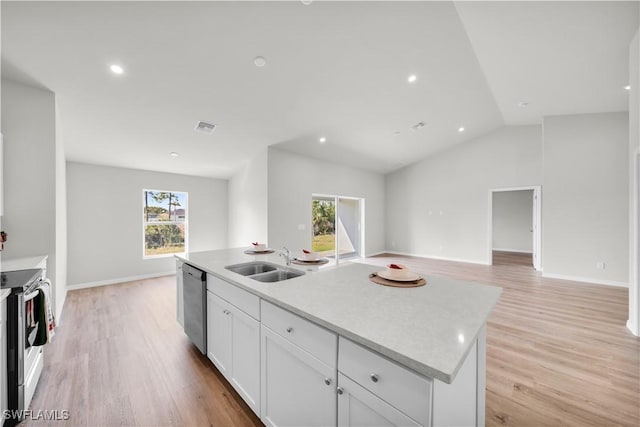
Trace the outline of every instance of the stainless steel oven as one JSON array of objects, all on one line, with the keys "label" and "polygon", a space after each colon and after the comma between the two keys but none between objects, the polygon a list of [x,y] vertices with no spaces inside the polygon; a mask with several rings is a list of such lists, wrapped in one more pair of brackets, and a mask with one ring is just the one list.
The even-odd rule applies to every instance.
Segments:
[{"label": "stainless steel oven", "polygon": [[5,426],[10,427],[20,422],[23,418],[22,410],[28,409],[43,368],[43,346],[35,345],[38,328],[38,323],[28,315],[30,304],[34,304],[36,296],[40,293],[37,289],[43,279],[43,270],[37,269],[2,272],[2,288],[11,288],[11,293],[7,299],[7,396],[8,408],[12,416],[5,421]]}]

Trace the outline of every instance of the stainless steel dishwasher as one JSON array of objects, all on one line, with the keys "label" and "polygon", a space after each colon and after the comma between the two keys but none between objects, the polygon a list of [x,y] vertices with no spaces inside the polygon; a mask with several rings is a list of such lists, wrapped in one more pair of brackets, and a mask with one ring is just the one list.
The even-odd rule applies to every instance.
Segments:
[{"label": "stainless steel dishwasher", "polygon": [[207,333],[206,329],[207,325],[206,318],[206,273],[190,265],[185,263],[182,269],[183,278],[184,330],[193,343],[205,356],[207,351],[206,341]]}]

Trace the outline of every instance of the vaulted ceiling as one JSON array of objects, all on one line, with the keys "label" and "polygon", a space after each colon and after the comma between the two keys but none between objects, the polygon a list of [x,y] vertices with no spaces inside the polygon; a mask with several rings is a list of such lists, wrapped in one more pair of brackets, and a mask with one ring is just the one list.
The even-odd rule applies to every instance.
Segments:
[{"label": "vaulted ceiling", "polygon": [[[446,148],[506,125],[540,123],[544,115],[628,110],[628,47],[639,25],[639,2],[340,2],[314,1],[308,6],[297,0],[276,2],[18,2],[2,1],[2,77],[55,91],[66,157],[73,161],[222,178],[228,177],[248,158],[271,144],[295,152],[385,173]],[[198,119],[219,125],[212,135],[193,131]],[[123,66],[124,74],[116,75],[108,69],[113,63]],[[253,65],[257,56],[267,59],[264,67]]]}]

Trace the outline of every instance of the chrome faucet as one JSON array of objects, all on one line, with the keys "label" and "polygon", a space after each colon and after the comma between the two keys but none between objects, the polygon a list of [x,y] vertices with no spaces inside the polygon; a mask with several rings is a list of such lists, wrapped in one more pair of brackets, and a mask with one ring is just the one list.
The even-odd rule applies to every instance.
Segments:
[{"label": "chrome faucet", "polygon": [[280,252],[279,255],[285,258],[287,267],[288,266],[291,265],[292,258],[290,250],[287,247],[283,246],[283,251]]}]

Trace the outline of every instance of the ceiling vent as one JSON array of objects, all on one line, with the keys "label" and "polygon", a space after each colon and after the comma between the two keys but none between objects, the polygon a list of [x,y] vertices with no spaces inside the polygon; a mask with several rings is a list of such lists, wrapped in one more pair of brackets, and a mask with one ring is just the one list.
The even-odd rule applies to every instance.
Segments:
[{"label": "ceiling vent", "polygon": [[199,121],[196,126],[195,129],[196,131],[208,134],[212,134],[214,131],[216,127],[216,125],[214,124],[202,121]]}]

